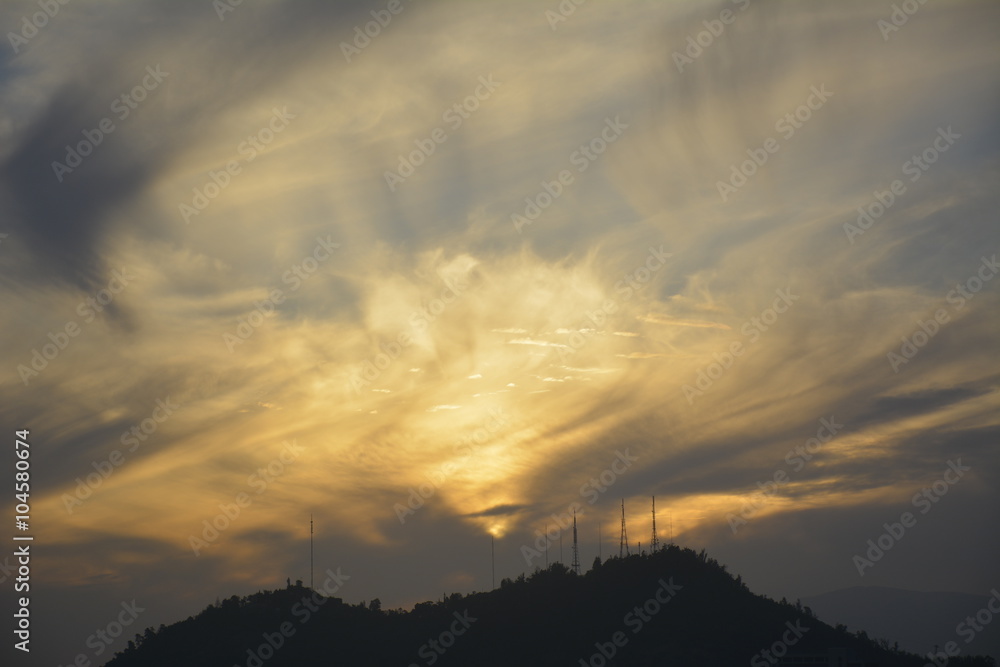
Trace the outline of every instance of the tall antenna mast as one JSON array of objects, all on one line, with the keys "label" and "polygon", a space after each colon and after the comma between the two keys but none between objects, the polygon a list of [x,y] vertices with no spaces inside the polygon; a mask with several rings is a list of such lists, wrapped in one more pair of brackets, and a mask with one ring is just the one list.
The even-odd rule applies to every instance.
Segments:
[{"label": "tall antenna mast", "polygon": [[622,515],[620,541],[620,558],[626,555],[630,555],[628,544],[625,515],[624,500],[622,499],[621,503]]},{"label": "tall antenna mast", "polygon": [[573,539],[573,559],[571,567],[576,574],[580,574],[580,568],[578,544],[576,518],[576,512],[574,508]]},{"label": "tall antenna mast", "polygon": [[549,567],[548,552],[550,545],[550,541],[548,537],[548,524],[546,524],[545,534],[546,536],[545,559],[546,565],[546,571]]},{"label": "tall antenna mast", "polygon": [[651,552],[654,553],[658,550],[658,545],[659,545],[656,527],[655,496],[652,496],[652,531]]},{"label": "tall antenna mast", "polygon": [[494,537],[491,532],[491,562],[492,584],[492,588],[495,589],[495,558]]},{"label": "tall antenna mast", "polygon": [[314,549],[313,548],[313,518],[311,513],[310,515],[310,589],[314,590],[313,565],[314,561],[313,556]]},{"label": "tall antenna mast", "polygon": [[673,545],[672,521],[672,515],[668,511],[669,531],[670,544]]},{"label": "tall antenna mast", "polygon": [[602,558],[602,548],[603,544],[601,526],[600,520],[598,524],[599,536],[599,558]]}]

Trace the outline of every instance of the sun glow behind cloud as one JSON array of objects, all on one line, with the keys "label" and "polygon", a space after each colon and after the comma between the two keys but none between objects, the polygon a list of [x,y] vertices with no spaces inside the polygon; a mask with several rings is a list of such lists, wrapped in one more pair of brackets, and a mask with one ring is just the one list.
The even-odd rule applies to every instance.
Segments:
[{"label": "sun glow behind cloud", "polygon": [[[982,290],[899,375],[884,358],[963,281],[996,246],[992,118],[995,107],[981,83],[996,51],[951,49],[988,9],[921,10],[929,19],[907,27],[907,41],[869,40],[876,11],[862,4],[840,7],[832,24],[796,5],[745,15],[726,50],[720,44],[679,77],[669,56],[690,29],[689,6],[648,4],[585,5],[555,38],[535,8],[494,3],[461,13],[445,2],[413,11],[348,67],[334,40],[309,36],[272,66],[252,59],[252,44],[211,45],[218,26],[192,20],[190,42],[134,45],[128,60],[164,63],[172,76],[118,135],[152,154],[135,193],[104,213],[93,245],[107,267],[126,267],[137,277],[27,389],[14,370],[71,317],[88,291],[73,282],[8,284],[4,297],[9,320],[34,324],[5,334],[5,404],[45,422],[53,481],[39,494],[40,538],[67,550],[111,538],[159,545],[161,557],[132,542],[107,554],[107,564],[54,567],[59,583],[78,584],[176,558],[244,582],[278,579],[298,558],[274,545],[309,539],[300,517],[309,512],[359,553],[414,545],[395,508],[424,486],[421,520],[452,522],[473,536],[528,541],[625,447],[641,458],[592,508],[604,526],[614,526],[614,499],[625,496],[631,524],[644,525],[648,495],[661,497],[676,534],[705,545],[729,538],[726,517],[832,414],[846,429],[755,514],[758,525],[809,510],[904,502],[955,451],[972,457],[998,426],[994,351],[996,290]],[[851,245],[841,227],[940,126],[950,123],[967,135],[880,223]],[[729,202],[721,203],[715,183],[816,86],[825,82],[835,95]],[[393,193],[383,174],[442,122],[442,114],[491,72],[501,86]],[[617,115],[630,127],[520,234],[509,219],[563,169],[573,169],[569,156]],[[64,500],[131,428],[168,397],[182,406],[71,514]],[[177,212],[270,118],[276,105],[296,116],[190,223]],[[7,89],[87,74],[37,48]],[[197,560],[188,541],[242,491],[254,500]],[[0,258],[6,275],[35,276],[25,223],[4,240]],[[340,245],[308,277],[290,280],[323,238]],[[277,288],[283,295],[239,343],[225,342]],[[94,93],[100,105],[135,76],[123,64]],[[32,130],[36,108],[5,109],[2,127]],[[765,28],[794,56],[776,69],[767,39],[749,28]],[[236,68],[231,91],[201,69],[203,61]],[[303,449],[256,492],[287,441]],[[858,44],[845,60],[830,58],[825,46],[849,38]],[[257,10],[245,7],[224,26],[254,25]],[[796,296],[771,320],[779,291]],[[332,19],[327,28],[340,36],[350,30]],[[671,255],[651,272],[658,249]]]}]

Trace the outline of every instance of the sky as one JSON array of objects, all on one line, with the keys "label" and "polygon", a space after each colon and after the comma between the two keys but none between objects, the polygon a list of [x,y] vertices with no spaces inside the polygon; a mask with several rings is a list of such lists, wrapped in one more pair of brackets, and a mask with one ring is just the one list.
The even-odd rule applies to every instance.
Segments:
[{"label": "sky", "polygon": [[[576,509],[581,563],[618,554],[623,503],[631,549],[649,549],[653,495],[659,540],[709,552],[759,593],[788,599],[869,585],[987,595],[998,580],[998,308],[1000,168],[997,6],[989,3],[787,2],[305,2],[70,2],[44,12],[43,2],[0,3],[0,230],[0,415],[9,440],[30,429],[30,528],[14,529],[14,500],[4,500],[12,534],[31,534],[32,660],[65,665],[81,654],[100,665],[146,627],[183,620],[218,599],[310,579],[310,516],[317,585],[328,568],[350,576],[337,596],[402,608],[449,593],[487,590],[502,579],[572,558],[571,514]],[[113,644],[91,638],[132,601],[144,610]],[[2,560],[4,613],[15,608],[11,547]],[[13,446],[2,474],[16,474]]]}]

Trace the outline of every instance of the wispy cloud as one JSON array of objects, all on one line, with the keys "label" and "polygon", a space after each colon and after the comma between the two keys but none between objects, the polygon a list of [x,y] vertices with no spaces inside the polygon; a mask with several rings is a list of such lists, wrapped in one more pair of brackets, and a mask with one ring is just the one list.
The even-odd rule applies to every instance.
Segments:
[{"label": "wispy cloud", "polygon": [[[978,462],[954,507],[985,507],[994,501],[998,394],[995,361],[997,283],[985,281],[959,308],[948,296],[999,249],[997,175],[995,7],[976,3],[929,6],[886,43],[875,26],[885,9],[868,3],[752,4],[718,42],[679,73],[671,55],[723,5],[589,2],[554,34],[539,9],[522,3],[414,4],[349,64],[338,46],[372,9],[363,3],[245,3],[220,22],[209,4],[176,8],[141,2],[67,6],[23,53],[0,60],[0,208],[6,220],[0,258],[5,318],[1,399],[7,420],[46,435],[35,507],[47,517],[38,534],[60,558],[49,581],[70,587],[122,576],[153,586],[145,570],[186,585],[274,585],[302,567],[302,555],[252,538],[279,529],[288,546],[308,540],[308,528],[288,518],[312,511],[346,560],[411,550],[439,582],[451,568],[395,519],[393,504],[424,483],[435,489],[415,524],[457,553],[479,536],[525,541],[626,445],[642,456],[613,492],[630,500],[656,494],[687,541],[727,553],[773,587],[789,585],[762,554],[783,525],[802,528],[801,553],[835,554],[856,537],[847,518],[905,502],[950,456]],[[829,414],[848,425],[734,543],[724,516]],[[194,565],[187,540],[293,439],[304,449]],[[60,184],[50,167],[157,63],[171,74]],[[503,84],[393,193],[383,176],[448,120],[446,114],[488,74]],[[67,513],[64,501],[167,396],[183,406],[106,478],[78,512]],[[961,134],[853,244],[843,230],[894,181],[947,125]],[[897,374],[885,358],[942,307],[950,317]],[[510,220],[565,170],[574,178],[520,235]],[[190,223],[178,211],[236,159],[241,168]],[[581,171],[572,155],[598,142],[605,119],[618,115],[630,127]],[[97,298],[122,266],[137,277],[88,321],[78,304]],[[823,84],[833,95],[791,134],[776,126]],[[246,159],[277,107],[296,118]],[[723,203],[717,191],[747,159],[753,174]],[[830,589],[843,583],[832,554],[816,566]],[[315,258],[318,237],[339,244],[327,260]],[[653,272],[649,249],[663,247],[671,257]],[[613,520],[602,499],[587,520]],[[914,574],[948,586],[939,567]],[[21,14],[5,5],[0,23],[15,26]],[[425,595],[421,582],[405,581],[405,595]],[[781,147],[758,162],[769,137]],[[629,520],[647,520],[636,502]]]}]

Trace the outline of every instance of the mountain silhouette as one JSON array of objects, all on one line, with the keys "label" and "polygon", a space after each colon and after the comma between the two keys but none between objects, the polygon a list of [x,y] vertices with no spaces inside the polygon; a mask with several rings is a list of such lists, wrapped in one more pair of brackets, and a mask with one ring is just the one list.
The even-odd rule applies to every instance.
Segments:
[{"label": "mountain silhouette", "polygon": [[[419,603],[410,611],[382,609],[378,599],[353,605],[295,583],[283,589],[226,599],[181,622],[139,635],[107,667],[180,667],[378,666],[549,667],[560,666],[708,667],[794,665],[854,667],[994,666],[992,659],[965,656],[932,662],[842,626],[832,627],[816,619],[809,608],[753,594],[741,580],[705,554],[671,545],[655,553],[594,561],[591,570],[579,576],[560,563],[515,580],[504,579],[495,591],[445,596],[441,601]],[[345,576],[328,569],[318,590],[335,591]]]}]

